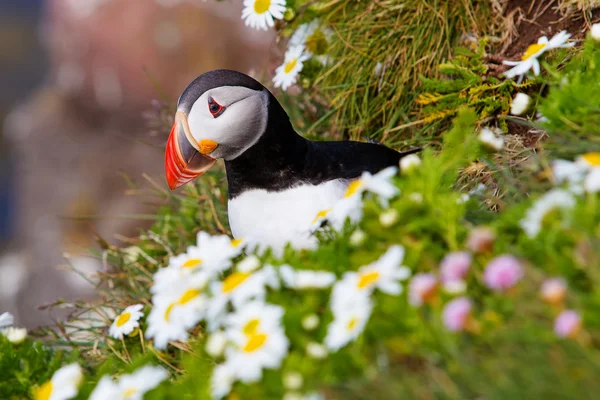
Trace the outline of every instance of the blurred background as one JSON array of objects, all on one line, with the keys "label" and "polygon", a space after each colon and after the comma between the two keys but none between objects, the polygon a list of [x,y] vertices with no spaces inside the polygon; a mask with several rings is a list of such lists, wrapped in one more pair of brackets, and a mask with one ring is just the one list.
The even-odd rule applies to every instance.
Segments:
[{"label": "blurred background", "polygon": [[144,173],[164,187],[163,151],[172,109],[161,110],[161,104],[174,105],[179,95],[191,80],[203,72],[217,68],[233,68],[259,78],[266,70],[275,33],[257,31],[244,27],[241,17],[242,1],[164,0],[1,0],[0,5],[0,75],[2,79],[0,102],[0,311],[14,313],[18,325],[33,328],[59,317],[37,307],[62,297],[68,301],[94,295],[92,284],[65,266],[72,265],[89,275],[103,267],[101,261],[88,255],[95,246],[95,234],[118,245],[118,235],[131,236],[150,225],[151,221],[126,216],[150,213],[157,206],[131,194],[129,183],[142,187],[150,185]]}]

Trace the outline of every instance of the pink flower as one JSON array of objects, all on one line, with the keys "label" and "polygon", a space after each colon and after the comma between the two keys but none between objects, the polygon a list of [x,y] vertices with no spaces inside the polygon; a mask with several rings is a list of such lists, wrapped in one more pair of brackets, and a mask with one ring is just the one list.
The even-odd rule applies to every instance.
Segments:
[{"label": "pink flower", "polygon": [[494,232],[491,229],[483,227],[477,227],[472,230],[469,235],[467,241],[467,248],[475,253],[480,253],[491,252],[496,236]]},{"label": "pink flower", "polygon": [[517,258],[511,255],[502,255],[490,261],[485,269],[483,278],[486,285],[491,289],[497,291],[504,291],[516,285],[523,278],[523,270]]},{"label": "pink flower", "polygon": [[465,285],[464,280],[470,268],[472,257],[468,252],[452,252],[444,257],[440,265],[441,279],[446,289],[454,292],[454,289],[458,289],[462,288],[464,290]]},{"label": "pink flower", "polygon": [[427,273],[422,273],[414,276],[409,285],[409,303],[415,306],[420,306],[425,303],[426,303],[432,299],[437,291],[438,281],[434,274]]},{"label": "pink flower", "polygon": [[565,310],[556,318],[554,328],[555,333],[558,337],[565,338],[571,338],[577,335],[581,328],[582,324],[581,318],[578,312],[571,310]]},{"label": "pink flower", "polygon": [[465,297],[459,297],[447,303],[442,313],[442,319],[445,326],[449,331],[456,332],[464,330],[471,316],[472,306],[471,301]]},{"label": "pink flower", "polygon": [[552,278],[554,279],[549,279],[543,282],[540,290],[542,299],[546,302],[550,304],[561,304],[564,300],[566,296],[567,288],[567,284],[565,280],[561,278]]}]

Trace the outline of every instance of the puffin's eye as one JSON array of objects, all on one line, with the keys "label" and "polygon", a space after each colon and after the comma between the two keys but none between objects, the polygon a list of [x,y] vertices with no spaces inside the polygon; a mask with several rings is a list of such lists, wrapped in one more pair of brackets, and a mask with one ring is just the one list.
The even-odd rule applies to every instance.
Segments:
[{"label": "puffin's eye", "polygon": [[213,98],[209,96],[208,99],[208,107],[210,112],[213,116],[215,118],[217,117],[224,112],[225,108],[216,102]]}]

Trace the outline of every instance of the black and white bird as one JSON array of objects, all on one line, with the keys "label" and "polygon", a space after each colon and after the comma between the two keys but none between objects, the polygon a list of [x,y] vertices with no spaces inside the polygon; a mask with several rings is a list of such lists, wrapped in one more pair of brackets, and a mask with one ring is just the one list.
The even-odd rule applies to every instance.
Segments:
[{"label": "black and white bird", "polygon": [[311,224],[319,211],[330,208],[342,197],[350,181],[361,176],[364,171],[375,173],[389,166],[398,166],[401,158],[419,149],[401,153],[378,144],[351,141],[331,142],[317,142],[308,140],[296,133],[285,111],[270,91],[257,81],[242,73],[230,70],[214,70],[201,75],[190,84],[179,98],[175,121],[166,146],[165,168],[169,188],[174,189],[201,175],[211,167],[217,159],[224,158],[229,191],[228,213],[230,225],[234,238],[249,238],[262,247],[271,247],[279,253],[289,241],[294,248],[312,248],[317,242],[310,232]]}]

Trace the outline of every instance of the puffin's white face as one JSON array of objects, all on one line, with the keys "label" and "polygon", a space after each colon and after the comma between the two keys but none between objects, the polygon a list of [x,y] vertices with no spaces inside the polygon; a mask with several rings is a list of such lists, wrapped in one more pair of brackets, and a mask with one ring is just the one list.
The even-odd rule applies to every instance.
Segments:
[{"label": "puffin's white face", "polygon": [[259,91],[239,86],[223,86],[208,90],[199,97],[194,103],[187,118],[190,132],[193,139],[192,145],[201,153],[215,159],[222,158],[226,160],[232,160],[256,143],[266,128],[268,100],[267,91]]}]

